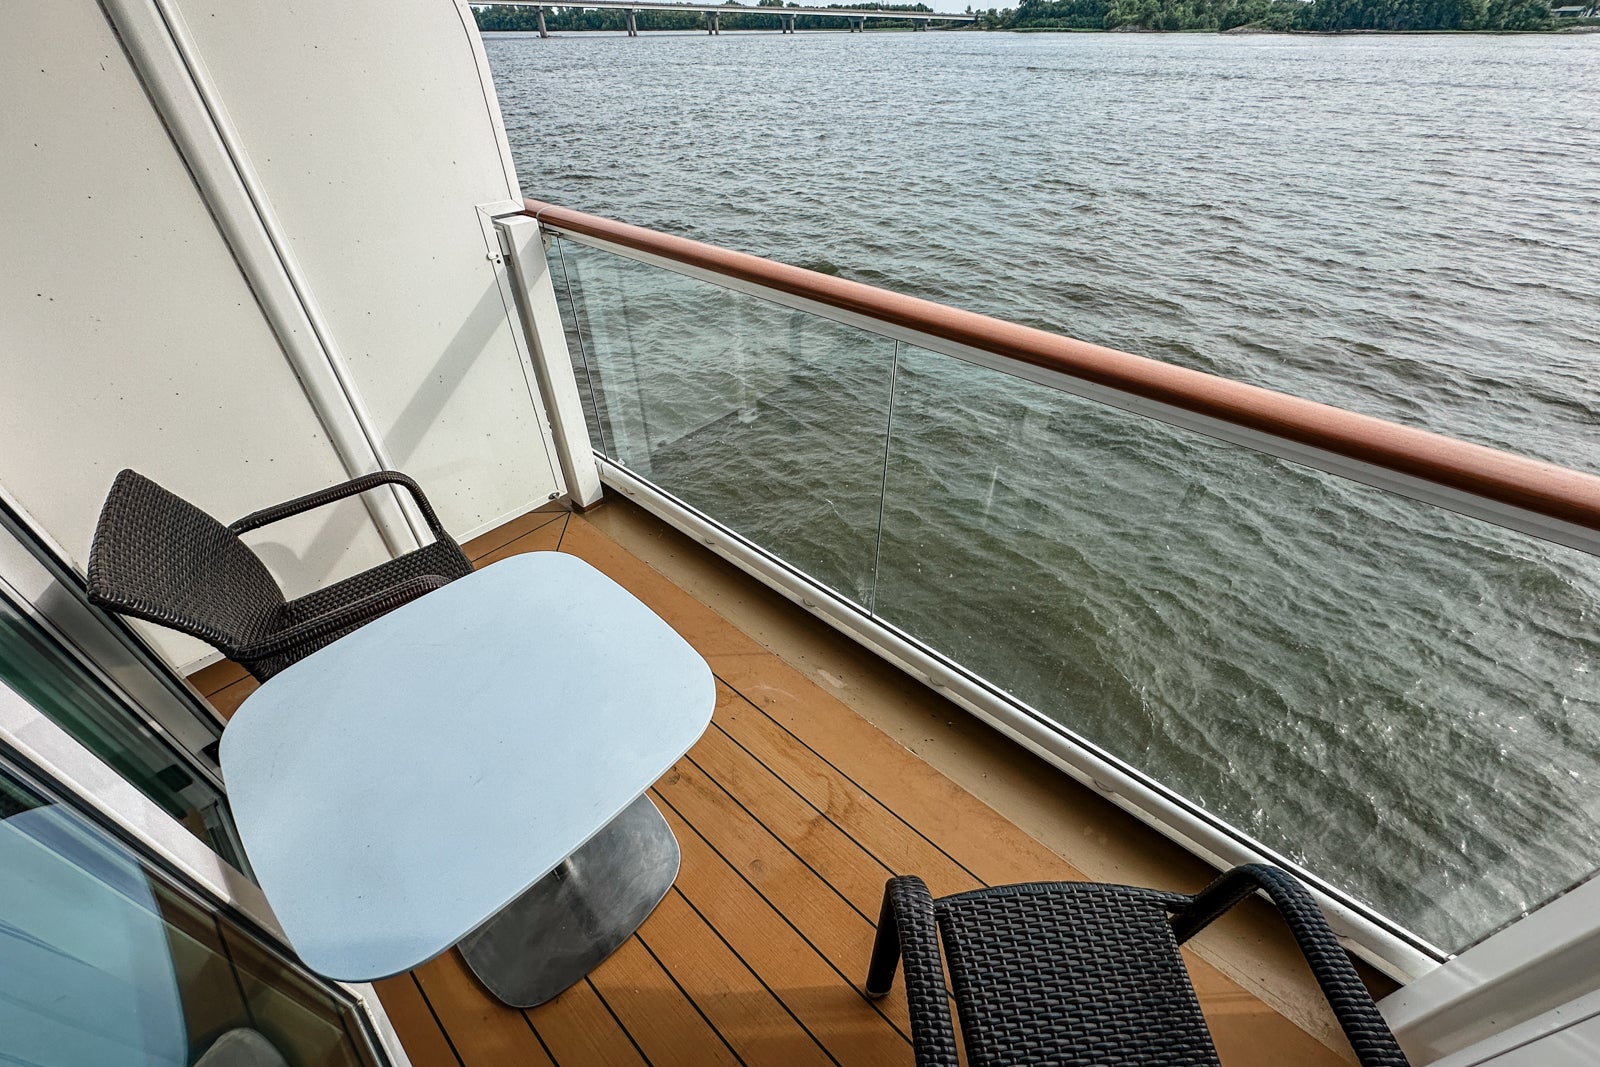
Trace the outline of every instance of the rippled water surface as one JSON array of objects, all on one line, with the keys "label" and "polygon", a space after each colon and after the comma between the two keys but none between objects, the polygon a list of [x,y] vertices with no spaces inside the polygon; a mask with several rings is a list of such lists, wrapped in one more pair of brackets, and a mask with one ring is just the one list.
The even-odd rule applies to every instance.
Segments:
[{"label": "rippled water surface", "polygon": [[[1458,948],[1588,874],[1600,859],[1600,578],[1594,560],[912,349],[858,337],[569,245],[567,258],[588,358],[644,407],[606,412],[609,451],[1070,727],[1447,949]],[[799,34],[496,37],[486,43],[527,195],[807,266],[1592,471],[1600,470],[1600,111],[1580,87],[1600,84],[1600,37],[1223,37],[1204,35]],[[895,381],[893,432],[885,446],[890,377]]]}]

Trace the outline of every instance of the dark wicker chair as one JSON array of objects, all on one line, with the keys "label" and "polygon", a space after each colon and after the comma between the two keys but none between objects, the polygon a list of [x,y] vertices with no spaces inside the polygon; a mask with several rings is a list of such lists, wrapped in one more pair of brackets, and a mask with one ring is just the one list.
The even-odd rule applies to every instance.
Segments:
[{"label": "dark wicker chair", "polygon": [[[381,471],[256,512],[226,526],[140,474],[124,469],[116,478],[99,517],[88,564],[88,598],[102,607],[178,630],[212,644],[263,681],[298,660],[390,610],[472,571],[471,563],[443,528],[419,486],[403,473]],[[437,540],[419,549],[290,602],[260,560],[239,537],[243,533],[385,484],[401,485],[410,492]]]},{"label": "dark wicker chair", "polygon": [[1126,886],[1085,883],[1035,883],[982,889],[933,900],[922,880],[910,875],[888,881],[865,991],[876,998],[889,992],[899,960],[904,957],[915,1061],[921,1067],[959,1063],[936,930],[943,943],[970,1067],[1029,1064],[1078,1065],[1138,1064],[1142,1067],[1213,1067],[1219,1062],[1178,947],[1253,892],[1265,890],[1286,921],[1362,1064],[1372,1067],[1405,1067],[1407,1060],[1309,893],[1291,876],[1277,867],[1255,864],[1234,868],[1194,897]]}]

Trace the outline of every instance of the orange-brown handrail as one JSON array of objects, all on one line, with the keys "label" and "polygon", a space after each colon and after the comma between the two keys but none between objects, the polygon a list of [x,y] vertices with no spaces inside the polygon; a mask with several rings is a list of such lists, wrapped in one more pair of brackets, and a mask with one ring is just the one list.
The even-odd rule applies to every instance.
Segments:
[{"label": "orange-brown handrail", "polygon": [[526,200],[526,211],[541,223],[816,302],[1156,402],[1592,530],[1600,532],[1600,477],[1457,439],[894,292],[534,200]]}]

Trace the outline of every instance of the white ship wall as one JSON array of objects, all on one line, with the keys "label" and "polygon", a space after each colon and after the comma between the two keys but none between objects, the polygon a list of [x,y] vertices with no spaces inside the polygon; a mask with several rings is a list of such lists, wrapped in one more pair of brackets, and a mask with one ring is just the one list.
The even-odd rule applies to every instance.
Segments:
[{"label": "white ship wall", "polygon": [[462,534],[541,505],[556,488],[527,368],[474,205],[521,200],[491,87],[479,74],[476,29],[451,0],[249,3],[232,0],[170,0],[164,6],[184,24],[326,320],[334,347],[372,418],[393,465],[420,479],[451,530]]},{"label": "white ship wall", "polygon": [[[14,9],[0,48],[0,132],[0,486],[82,568],[104,492],[119,468],[137,468],[225,521],[387,463],[418,477],[455,535],[463,538],[546,501],[561,488],[546,442],[543,416],[474,206],[518,195],[475,42],[454,3],[244,4],[66,0]],[[251,539],[292,596],[386,559],[410,537],[389,502],[389,545],[370,510],[353,501],[275,527]],[[188,36],[187,68],[221,101],[215,114],[179,114],[108,20],[108,13]],[[236,165],[259,184],[253,201],[195,164],[172,131],[179,122],[234,124]],[[283,273],[269,278],[218,217],[230,214],[279,228]],[[146,628],[154,647],[173,665],[188,670],[211,656],[209,648],[172,632]],[[323,332],[286,328],[282,292],[304,301],[295,311]],[[343,372],[348,406],[330,404],[326,385]],[[316,382],[303,359],[308,347],[327,362]],[[358,422],[371,450],[352,449],[350,427]]]}]

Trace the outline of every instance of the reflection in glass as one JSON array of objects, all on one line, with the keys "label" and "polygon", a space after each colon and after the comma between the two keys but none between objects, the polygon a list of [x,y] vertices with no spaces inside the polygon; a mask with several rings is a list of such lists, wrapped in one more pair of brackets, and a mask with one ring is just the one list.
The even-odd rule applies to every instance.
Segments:
[{"label": "reflection in glass", "polygon": [[592,433],[608,456],[769,550],[815,579],[861,604],[869,603],[894,342],[760,299],[564,240],[560,255],[569,286],[572,333],[585,364],[578,375],[593,384]]},{"label": "reflection in glass", "polygon": [[902,344],[899,359],[876,598],[878,615],[1443,948],[1457,950],[1588,876],[1600,859],[1600,688],[1592,680],[1600,669],[1600,568],[1594,558]]},{"label": "reflection in glass", "polygon": [[236,868],[248,871],[237,849],[225,798],[219,790],[197,775],[175,748],[154,734],[43,631],[6,601],[0,598],[0,680],[112,768]]},{"label": "reflection in glass", "polygon": [[205,907],[148,868],[122,845],[0,764],[0,1062],[68,1067],[220,1067],[227,1062],[294,1067],[373,1067],[377,1062],[350,1005],[338,1002],[212,907]]},{"label": "reflection in glass", "polygon": [[1600,563],[1595,558],[1001,374],[571,242],[561,242],[570,332],[592,390],[593,431],[610,456],[1028,706],[1446,951],[1458,951],[1592,874],[1600,863],[1600,639]]},{"label": "reflection in glass", "polygon": [[566,251],[571,243],[552,238],[547,249],[547,259],[558,309],[584,412],[593,448],[607,455],[613,455],[605,436],[606,417],[603,411],[603,398],[599,393],[587,354],[587,341],[580,328],[581,321],[575,310],[576,290],[566,266]]}]

